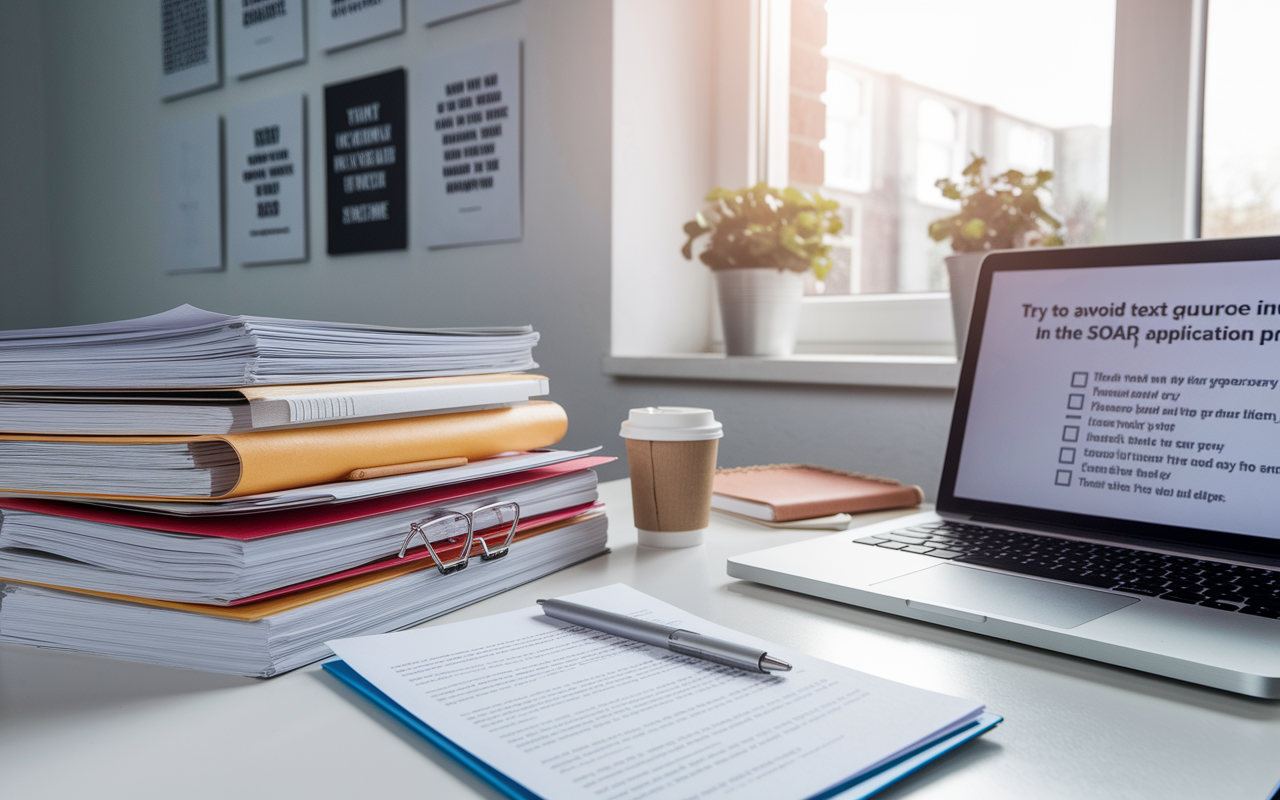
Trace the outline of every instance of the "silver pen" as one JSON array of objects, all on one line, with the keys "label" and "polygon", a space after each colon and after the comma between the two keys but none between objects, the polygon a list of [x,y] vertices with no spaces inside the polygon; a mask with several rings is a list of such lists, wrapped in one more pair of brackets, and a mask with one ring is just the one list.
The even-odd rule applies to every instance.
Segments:
[{"label": "silver pen", "polygon": [[540,600],[538,602],[546,615],[562,621],[724,665],[761,673],[784,672],[792,669],[790,664],[772,657],[757,648],[736,644],[690,631],[600,610],[558,599]]}]

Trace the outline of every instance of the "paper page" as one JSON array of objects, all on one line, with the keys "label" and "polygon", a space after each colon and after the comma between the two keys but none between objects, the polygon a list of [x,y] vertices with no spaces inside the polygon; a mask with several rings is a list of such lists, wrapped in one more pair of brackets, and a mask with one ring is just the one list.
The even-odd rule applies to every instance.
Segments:
[{"label": "paper page", "polygon": [[162,230],[161,239],[161,258],[163,270],[170,273],[222,270],[223,266],[221,201],[220,118],[215,112],[163,126],[159,131],[158,156],[160,165]]},{"label": "paper page", "polygon": [[229,0],[223,3],[223,29],[227,75],[246,77],[306,60],[306,36],[303,0]]},{"label": "paper page", "polygon": [[159,92],[161,99],[172,99],[219,85],[221,81],[219,60],[217,4],[214,0],[167,0],[159,4],[162,53]]},{"label": "paper page", "polygon": [[226,170],[225,174],[228,248],[233,262],[257,264],[303,261],[308,260],[307,200],[305,183],[306,161],[306,97],[299,93],[248,104],[230,110],[226,117]]},{"label": "paper page", "polygon": [[423,63],[416,81],[418,150],[424,154],[415,168],[422,199],[418,216],[422,240],[429,249],[519,239],[522,235],[521,152],[521,41],[511,38],[433,57]]},{"label": "paper page", "polygon": [[806,798],[836,785],[982,712],[980,704],[907,686],[830,664],[707,622],[619,583],[564,599],[764,648],[795,666],[791,672],[769,676],[726,667],[552,620],[537,607],[453,625],[327,643],[343,660],[400,705],[463,748],[543,797],[634,799],[656,797],[707,798]]}]

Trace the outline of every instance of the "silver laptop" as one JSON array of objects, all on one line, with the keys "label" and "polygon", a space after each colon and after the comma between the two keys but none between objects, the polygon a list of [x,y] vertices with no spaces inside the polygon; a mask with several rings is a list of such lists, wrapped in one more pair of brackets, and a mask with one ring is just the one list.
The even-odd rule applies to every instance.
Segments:
[{"label": "silver laptop", "polygon": [[741,579],[1258,697],[1280,698],[1280,237],[992,253],[981,268],[935,513],[924,513],[731,559],[727,572]]}]

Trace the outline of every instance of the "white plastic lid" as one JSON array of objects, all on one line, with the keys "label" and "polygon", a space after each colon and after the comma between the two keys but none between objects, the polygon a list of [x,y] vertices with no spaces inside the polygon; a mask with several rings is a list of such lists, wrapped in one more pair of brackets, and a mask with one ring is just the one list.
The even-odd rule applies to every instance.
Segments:
[{"label": "white plastic lid", "polygon": [[723,425],[715,420],[713,411],[709,409],[684,407],[648,407],[630,410],[628,420],[622,423],[620,435],[624,438],[653,441],[693,441],[723,438]]}]

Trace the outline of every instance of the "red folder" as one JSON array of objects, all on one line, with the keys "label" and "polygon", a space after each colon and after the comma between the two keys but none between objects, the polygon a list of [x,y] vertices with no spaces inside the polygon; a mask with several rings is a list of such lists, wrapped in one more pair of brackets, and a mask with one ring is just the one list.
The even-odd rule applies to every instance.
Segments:
[{"label": "red folder", "polygon": [[416,507],[441,504],[476,493],[499,491],[559,475],[593,467],[616,460],[608,457],[585,457],[526,471],[347,503],[283,510],[203,517],[176,517],[69,502],[11,497],[0,498],[0,509],[11,509],[164,532],[242,540],[250,540],[366,518]]}]

